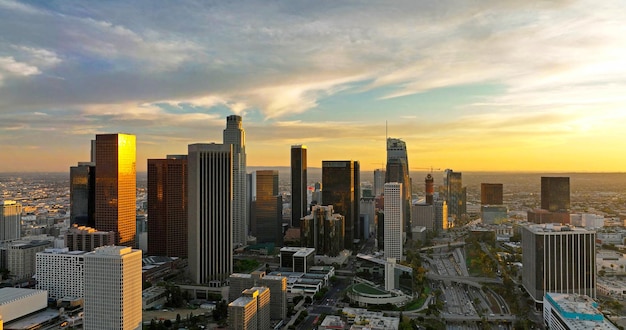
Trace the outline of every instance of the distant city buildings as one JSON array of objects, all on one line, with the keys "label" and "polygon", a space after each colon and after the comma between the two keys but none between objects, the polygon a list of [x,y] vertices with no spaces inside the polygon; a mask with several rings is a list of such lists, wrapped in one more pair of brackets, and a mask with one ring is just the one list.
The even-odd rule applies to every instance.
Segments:
[{"label": "distant city buildings", "polygon": [[387,162],[385,174],[385,183],[397,182],[402,184],[402,217],[403,221],[402,225],[405,232],[410,232],[411,208],[412,203],[411,180],[409,174],[409,167],[406,143],[400,139],[394,138],[387,138]]},{"label": "distant city buildings", "polygon": [[352,249],[355,240],[361,238],[361,233],[359,229],[360,202],[359,189],[360,186],[359,161],[322,161],[322,181],[323,179],[322,202],[325,205],[332,205],[335,212],[344,216],[344,247],[347,249]]},{"label": "distant city buildings", "polygon": [[96,166],[95,218],[95,228],[102,231],[116,231],[118,245],[135,247],[136,225],[136,136],[128,134],[98,134],[95,142]]},{"label": "distant city buildings", "polygon": [[210,284],[214,286],[220,286],[222,282],[226,280],[233,270],[233,233],[232,206],[233,196],[231,176],[233,172],[232,167],[232,146],[224,144],[190,144],[188,148],[188,253],[189,272],[193,282],[201,284]]},{"label": "distant city buildings", "polygon": [[[304,145],[293,145],[291,148],[291,211],[292,209],[291,224],[292,227],[300,227],[299,220],[306,215],[307,205],[307,147]],[[321,202],[319,199],[317,202]]]},{"label": "distant city buildings", "polygon": [[245,132],[242,127],[242,117],[237,115],[231,115],[227,117],[227,126],[223,133],[223,144],[232,146],[232,173],[231,177],[232,183],[232,193],[233,197],[232,204],[232,227],[233,243],[235,247],[239,246],[243,246],[247,244],[248,227],[246,184],[246,160],[245,137]]},{"label": "distant city buildings", "polygon": [[95,330],[126,329],[142,329],[142,280],[141,276],[142,254],[141,250],[134,250],[129,247],[117,246],[104,246],[84,255],[85,264],[84,271],[85,276],[84,323],[84,328]]},{"label": "distant city buildings", "polygon": [[541,224],[546,223],[559,223],[566,224],[570,223],[570,198],[569,177],[541,177],[541,209],[529,210],[527,216],[529,222]]},{"label": "distant city buildings", "polygon": [[522,257],[522,262],[524,266],[522,270],[522,283],[536,303],[542,303],[544,294],[548,292],[587,295],[593,298],[596,294],[596,266],[595,251],[596,232],[583,229],[550,224],[542,225],[529,224],[521,227]]},{"label": "distant city buildings", "polygon": [[148,233],[148,254],[159,256],[181,257],[186,258],[188,254],[187,229],[188,213],[187,184],[188,172],[186,155],[168,155],[166,159],[147,159],[147,208],[149,218]]},{"label": "distant city buildings", "polygon": [[503,184],[497,183],[481,183],[481,205],[503,205]]},{"label": "distant city buildings", "polygon": [[385,197],[384,202],[384,211],[385,215],[384,228],[384,258],[393,258],[398,262],[402,260],[403,247],[404,225],[403,217],[405,213],[403,211],[404,203],[402,183],[392,182],[394,183],[386,183],[384,187],[384,193]]},{"label": "distant city buildings", "polygon": [[20,239],[21,235],[21,224],[22,204],[18,202],[10,200],[3,200],[0,205],[0,243]]}]

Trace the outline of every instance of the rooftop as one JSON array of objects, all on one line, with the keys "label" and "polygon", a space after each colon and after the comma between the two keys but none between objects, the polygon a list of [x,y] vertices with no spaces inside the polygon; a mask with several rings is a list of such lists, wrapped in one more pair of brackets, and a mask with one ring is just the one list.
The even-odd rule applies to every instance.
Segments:
[{"label": "rooftop", "polygon": [[597,302],[585,295],[570,294],[550,293],[546,293],[544,299],[557,310],[562,317],[567,320],[570,329],[580,330],[587,329],[616,329],[612,324],[605,320],[603,314],[599,311]]},{"label": "rooftop", "polygon": [[36,290],[32,289],[12,288],[6,287],[0,289],[0,305],[6,304],[34,295],[39,294],[47,290]]}]

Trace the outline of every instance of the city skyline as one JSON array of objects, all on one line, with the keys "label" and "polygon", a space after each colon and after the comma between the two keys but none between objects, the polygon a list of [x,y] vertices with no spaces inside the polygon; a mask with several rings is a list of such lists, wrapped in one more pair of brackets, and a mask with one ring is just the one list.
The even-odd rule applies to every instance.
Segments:
[{"label": "city skyline", "polygon": [[166,4],[138,1],[127,4],[89,1],[47,3],[0,0],[0,29],[6,32],[0,43],[0,141],[6,156],[0,164],[0,172],[34,171],[63,172],[78,161],[90,160],[88,140],[96,134],[125,132],[137,136],[137,171],[146,172],[146,159],[185,153],[189,144],[221,141],[224,118],[234,114],[242,117],[247,137],[247,166],[289,166],[289,146],[306,143],[310,167],[321,167],[322,160],[358,159],[364,172],[384,167],[386,123],[389,137],[405,140],[411,165],[417,167],[453,168],[462,171],[624,172],[626,161],[619,151],[626,147],[620,128],[626,123],[624,88],[626,72],[626,36],[622,22],[626,10],[619,1],[592,2],[585,0],[547,2],[491,1],[470,4],[452,0],[434,3],[407,1],[387,3],[271,3],[259,2],[206,4],[197,2]]}]

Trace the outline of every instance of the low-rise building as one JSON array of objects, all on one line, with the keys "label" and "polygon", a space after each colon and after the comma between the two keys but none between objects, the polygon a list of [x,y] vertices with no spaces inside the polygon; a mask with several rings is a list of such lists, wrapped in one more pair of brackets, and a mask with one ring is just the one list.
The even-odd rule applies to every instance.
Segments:
[{"label": "low-rise building", "polygon": [[552,293],[545,293],[543,300],[543,312],[545,325],[550,329],[585,329],[608,330],[617,330],[618,328],[608,321],[599,310],[597,302],[585,295]]},{"label": "low-rise building", "polygon": [[38,290],[15,288],[0,288],[0,314],[5,324],[24,316],[47,308],[47,291],[43,290]]},{"label": "low-rise building", "polygon": [[145,310],[153,308],[159,308],[164,305],[167,301],[168,296],[167,291],[164,287],[158,286],[154,286],[142,291],[142,309]]}]

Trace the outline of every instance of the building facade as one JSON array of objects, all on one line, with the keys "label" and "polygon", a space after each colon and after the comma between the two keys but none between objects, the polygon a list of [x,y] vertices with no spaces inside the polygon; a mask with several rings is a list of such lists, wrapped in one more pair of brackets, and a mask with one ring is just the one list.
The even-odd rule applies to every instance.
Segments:
[{"label": "building facade", "polygon": [[35,277],[37,281],[36,289],[47,290],[49,298],[58,300],[64,298],[84,298],[84,269],[85,265],[84,258],[85,251],[70,251],[66,248],[62,249],[47,249],[36,254],[36,270]]},{"label": "building facade", "polygon": [[344,248],[344,218],[341,214],[334,213],[332,205],[325,206],[315,205],[312,209],[311,214],[304,217],[301,221],[301,244],[303,247],[314,248],[317,255],[327,255],[333,257],[337,256]]},{"label": "building facade", "polygon": [[85,263],[84,271],[85,275],[85,283],[89,284],[85,286],[84,311],[84,329],[102,330],[121,329],[133,330],[142,328],[142,279],[141,275],[142,261],[142,251],[122,246],[104,246],[84,255]]},{"label": "building facade", "polygon": [[101,134],[96,136],[96,157],[97,161],[96,168],[95,211],[95,228],[102,231],[114,231],[117,235],[117,244],[131,247],[135,246],[136,226],[136,136],[128,134]]},{"label": "building facade", "polygon": [[374,196],[378,196],[382,195],[384,191],[384,187],[386,172],[384,169],[377,169],[375,170],[374,171]]},{"label": "building facade", "polygon": [[588,295],[594,299],[596,295],[596,252],[595,248],[596,232],[567,226],[551,225],[526,225],[521,227],[522,239],[522,262],[524,266],[522,270],[522,284],[537,303],[542,303],[545,292]]},{"label": "building facade", "polygon": [[543,209],[552,212],[569,212],[570,208],[570,184],[569,177],[541,177],[541,209]]},{"label": "building facade", "polygon": [[270,291],[270,318],[273,320],[283,320],[286,318],[287,304],[287,279],[285,276],[267,275],[261,271],[255,271],[250,274],[233,273],[229,278],[230,285],[229,292],[229,302],[231,302],[238,298],[245,289],[255,286],[259,286],[268,287]]},{"label": "building facade", "polygon": [[273,243],[277,246],[282,246],[283,242],[282,227],[282,197],[279,193],[278,188],[278,171],[272,170],[260,170],[253,173],[250,181],[252,186],[251,193],[250,222],[251,232],[257,239],[257,243]]},{"label": "building facade", "polygon": [[245,132],[242,127],[242,117],[237,115],[231,115],[227,117],[227,124],[226,128],[223,132],[223,144],[232,146],[232,172],[231,176],[232,186],[232,222],[233,242],[234,246],[243,246],[247,244],[248,227],[247,205],[246,172],[247,174],[246,160],[245,137]]},{"label": "building facade", "polygon": [[384,230],[384,258],[395,258],[398,262],[402,260],[404,228],[403,214],[404,216],[403,208],[404,204],[402,183],[392,182],[384,184],[384,193],[385,197],[384,202],[385,205],[384,210],[385,215]]},{"label": "building facade", "polygon": [[21,235],[21,222],[22,204],[18,202],[10,200],[4,200],[0,205],[0,243],[20,239]]},{"label": "building facade", "polygon": [[503,184],[495,183],[481,183],[481,205],[503,205]]},{"label": "building facade", "polygon": [[359,191],[360,184],[359,165],[359,161],[322,161],[322,178],[323,182],[322,199],[323,204],[328,205],[332,205],[335,212],[344,216],[344,247],[347,249],[352,249],[354,240],[360,238],[359,217],[360,200]]},{"label": "building facade", "polygon": [[233,272],[233,237],[232,202],[233,198],[232,183],[232,146],[221,144],[193,144],[188,146],[188,168],[189,172],[188,183],[188,257],[189,269],[192,280],[196,283],[218,286]]},{"label": "building facade", "polygon": [[446,169],[444,179],[444,194],[448,209],[448,215],[456,219],[460,219],[466,212],[466,192],[462,185],[462,172],[455,172],[450,169]]},{"label": "building facade", "polygon": [[186,258],[188,249],[187,238],[187,212],[188,208],[187,193],[187,155],[168,155],[166,159],[147,159],[147,196],[149,223],[148,230],[148,254],[154,255]]},{"label": "building facade", "polygon": [[306,215],[307,205],[307,147],[304,145],[293,145],[291,148],[291,208],[292,212],[291,223],[291,227],[300,227],[299,220]]},{"label": "building facade", "polygon": [[588,329],[617,330],[618,328],[605,318],[602,312],[598,307],[598,303],[588,296],[584,295],[572,294],[546,293],[543,299],[543,314],[545,326],[549,329],[558,329],[569,330]]},{"label": "building facade", "polygon": [[403,216],[403,228],[405,232],[410,231],[411,207],[412,201],[411,180],[409,174],[409,167],[406,143],[400,139],[394,138],[387,138],[387,162],[385,175],[386,177],[385,182],[388,183],[396,182],[402,184],[402,200],[403,204],[402,208]]},{"label": "building facade", "polygon": [[96,168],[95,163],[87,162],[79,162],[77,166],[70,167],[70,221],[72,225],[75,224],[83,226],[95,227],[95,185],[96,179],[95,174]]},{"label": "building facade", "polygon": [[108,245],[115,245],[116,235],[113,231],[106,232],[97,230],[89,227],[73,225],[65,234],[65,246],[71,251],[83,251],[90,252],[98,247]]}]

